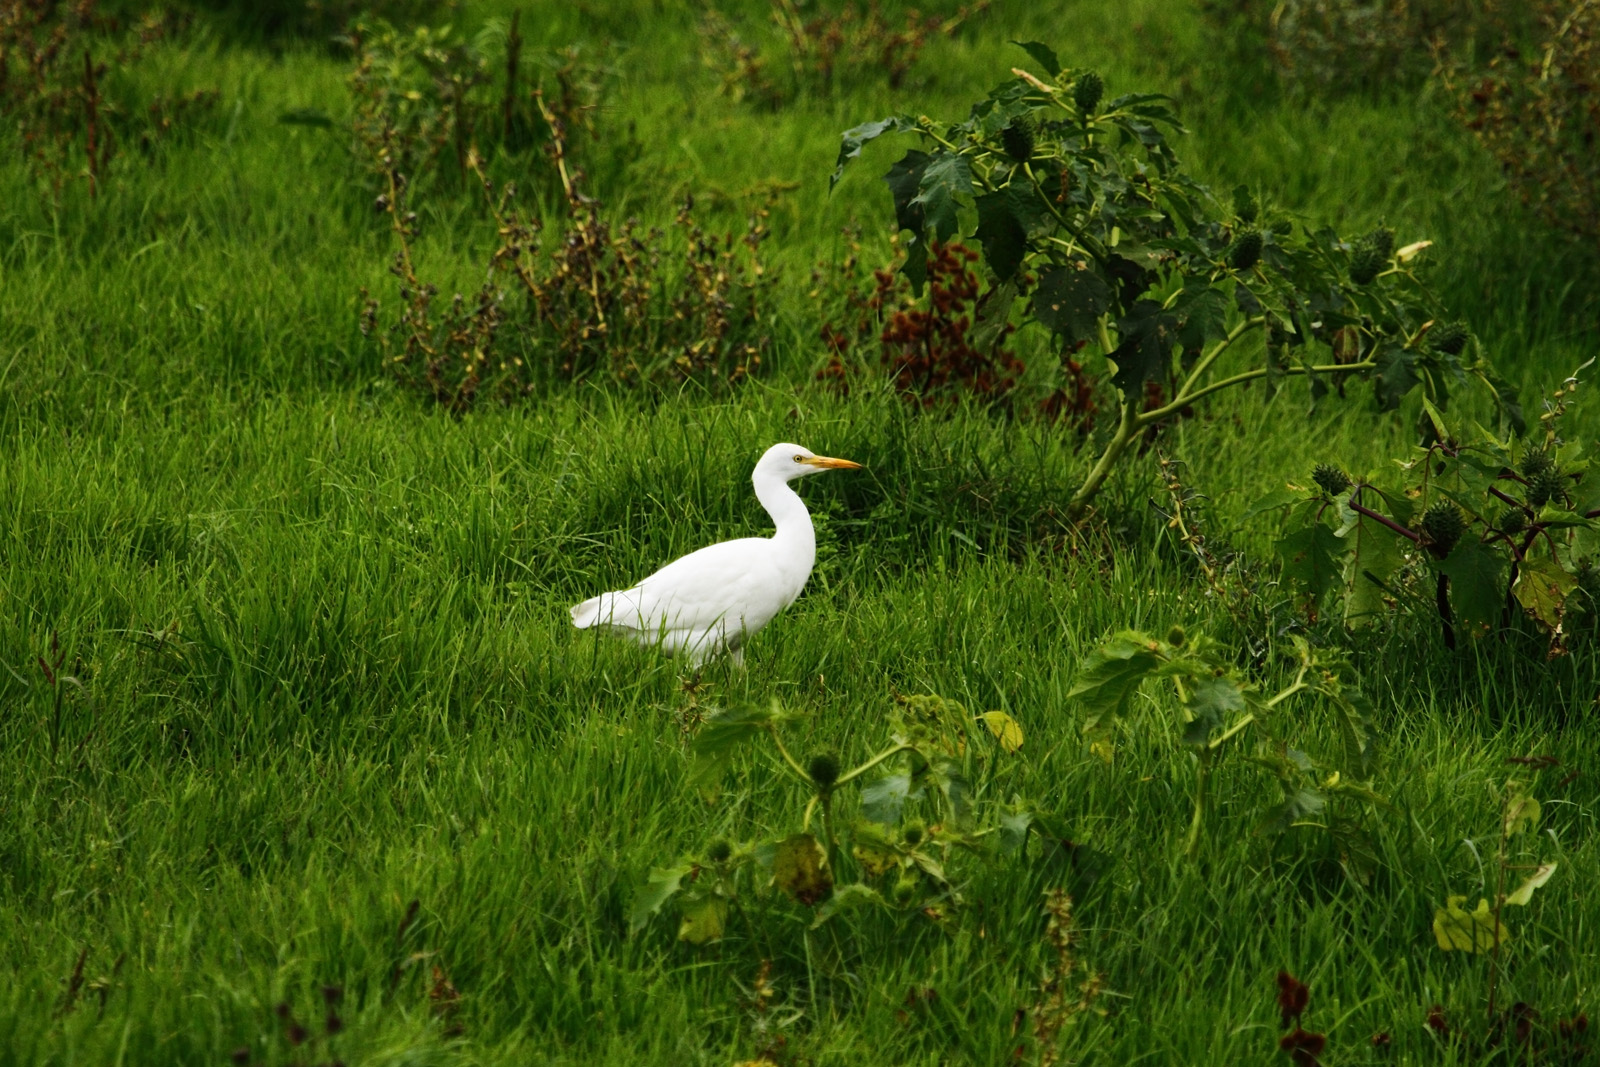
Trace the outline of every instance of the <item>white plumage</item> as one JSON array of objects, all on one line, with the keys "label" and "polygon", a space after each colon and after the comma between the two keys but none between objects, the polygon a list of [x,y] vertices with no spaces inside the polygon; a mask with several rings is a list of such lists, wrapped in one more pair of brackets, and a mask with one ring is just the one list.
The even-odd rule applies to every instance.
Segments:
[{"label": "white plumage", "polygon": [[601,627],[643,643],[656,644],[672,652],[684,651],[696,664],[727,650],[741,664],[743,644],[799,596],[815,563],[815,535],[809,513],[788,482],[823,470],[860,468],[855,462],[818,456],[803,447],[782,442],[767,449],[751,474],[756,496],[776,525],[774,537],[737,539],[708,546],[672,562],[629,589],[603,593],[571,608],[571,618],[578,629]]}]

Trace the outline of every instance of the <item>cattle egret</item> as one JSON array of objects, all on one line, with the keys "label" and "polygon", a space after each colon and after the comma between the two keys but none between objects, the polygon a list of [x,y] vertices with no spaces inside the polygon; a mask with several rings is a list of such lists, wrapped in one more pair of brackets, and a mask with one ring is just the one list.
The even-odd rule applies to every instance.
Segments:
[{"label": "cattle egret", "polygon": [[815,563],[815,535],[809,512],[789,483],[804,476],[832,469],[859,469],[860,463],[820,456],[802,447],[785,443],[772,446],[764,453],[751,476],[757,498],[773,520],[777,530],[771,538],[743,538],[711,545],[678,559],[628,589],[603,593],[571,608],[572,623],[579,629],[599,627],[646,644],[657,644],[671,652],[684,652],[696,665],[726,650],[741,665],[743,644],[799,596]]}]

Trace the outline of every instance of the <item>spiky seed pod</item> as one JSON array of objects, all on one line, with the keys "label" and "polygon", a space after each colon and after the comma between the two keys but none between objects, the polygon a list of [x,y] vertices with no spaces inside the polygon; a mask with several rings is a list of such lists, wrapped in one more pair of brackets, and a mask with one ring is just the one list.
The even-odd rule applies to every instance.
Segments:
[{"label": "spiky seed pod", "polygon": [[1394,238],[1392,230],[1380,229],[1368,234],[1355,243],[1351,255],[1350,278],[1355,284],[1364,286],[1370,284],[1387,266],[1393,251]]},{"label": "spiky seed pod", "polygon": [[1521,508],[1507,507],[1499,517],[1496,525],[1501,532],[1507,535],[1513,536],[1521,532],[1526,528],[1527,522],[1526,515]]},{"label": "spiky seed pod", "polygon": [[1034,126],[1025,118],[1019,117],[1001,131],[1000,138],[1006,153],[1018,163],[1027,163],[1033,158],[1036,146]]},{"label": "spiky seed pod", "polygon": [[915,898],[918,887],[918,882],[914,876],[905,875],[898,880],[892,889],[892,898],[897,905],[903,907],[909,905]]},{"label": "spiky seed pod", "polygon": [[1554,500],[1560,501],[1564,496],[1565,479],[1552,464],[1539,471],[1528,479],[1527,490],[1527,501],[1535,507],[1542,507]]},{"label": "spiky seed pod", "polygon": [[1261,232],[1254,230],[1247,230],[1238,234],[1228,252],[1228,265],[1235,270],[1246,271],[1251,269],[1260,261],[1263,245],[1263,238]]},{"label": "spiky seed pod", "polygon": [[1080,110],[1085,114],[1092,114],[1102,98],[1104,90],[1104,82],[1100,75],[1092,70],[1085,73],[1079,78],[1074,90],[1074,100]]},{"label": "spiky seed pod", "polygon": [[1459,321],[1454,321],[1435,327],[1430,336],[1431,345],[1435,350],[1452,356],[1460,354],[1464,349],[1469,338],[1469,332],[1465,324]]},{"label": "spiky seed pod", "polygon": [[907,846],[915,847],[921,844],[925,835],[925,825],[919,820],[908,820],[902,829],[902,839]]},{"label": "spiky seed pod", "polygon": [[1531,481],[1534,477],[1553,468],[1553,462],[1547,454],[1541,450],[1529,449],[1523,455],[1519,463],[1519,469],[1523,476]]},{"label": "spiky seed pod", "polygon": [[1336,466],[1329,464],[1320,464],[1315,467],[1312,475],[1313,481],[1330,496],[1336,496],[1349,489],[1353,483],[1349,475]]},{"label": "spiky seed pod", "polygon": [[808,773],[812,780],[819,788],[826,789],[831,788],[838,780],[840,773],[840,762],[838,756],[830,752],[823,752],[812,756],[807,767]]},{"label": "spiky seed pod", "polygon": [[1421,530],[1428,542],[1441,556],[1449,553],[1466,531],[1466,522],[1459,508],[1448,500],[1438,500],[1427,508],[1421,522]]},{"label": "spiky seed pod", "polygon": [[1170,628],[1166,636],[1166,642],[1175,648],[1183,646],[1186,641],[1186,631],[1180,626],[1175,626]]},{"label": "spiky seed pod", "polygon": [[724,863],[731,858],[733,850],[732,844],[725,839],[716,839],[707,847],[706,854],[707,861],[718,864]]}]

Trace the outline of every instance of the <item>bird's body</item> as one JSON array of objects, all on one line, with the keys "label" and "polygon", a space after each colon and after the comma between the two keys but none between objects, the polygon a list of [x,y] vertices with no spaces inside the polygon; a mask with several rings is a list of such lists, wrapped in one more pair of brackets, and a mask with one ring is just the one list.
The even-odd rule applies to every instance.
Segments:
[{"label": "bird's body", "polygon": [[780,443],[767,450],[751,475],[757,497],[777,527],[772,538],[743,538],[711,545],[672,562],[629,589],[603,593],[571,608],[572,623],[580,629],[600,627],[673,652],[683,652],[697,663],[726,650],[740,663],[744,643],[799,596],[815,563],[815,535],[807,508],[788,483],[796,478],[828,469],[848,469],[860,466],[849,461],[819,457],[798,446]]}]

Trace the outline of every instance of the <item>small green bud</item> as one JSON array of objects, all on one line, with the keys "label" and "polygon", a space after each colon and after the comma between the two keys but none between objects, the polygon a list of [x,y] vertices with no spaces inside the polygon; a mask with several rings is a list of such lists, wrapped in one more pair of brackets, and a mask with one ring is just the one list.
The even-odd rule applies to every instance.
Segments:
[{"label": "small green bud", "polygon": [[1521,508],[1508,507],[1502,513],[1497,522],[1497,528],[1502,532],[1508,535],[1515,535],[1526,529],[1527,519],[1525,514]]},{"label": "small green bud", "polygon": [[1349,475],[1339,468],[1330,464],[1319,464],[1314,469],[1312,476],[1314,482],[1330,496],[1336,496],[1346,491],[1353,483]]},{"label": "small green bud", "polygon": [[1074,100],[1078,107],[1085,115],[1092,114],[1101,100],[1104,90],[1104,81],[1098,73],[1090,71],[1080,76],[1074,90]]},{"label": "small green bud", "polygon": [[1235,239],[1228,252],[1228,265],[1236,271],[1249,271],[1260,261],[1263,245],[1263,238],[1261,232],[1254,230],[1247,230],[1240,233]]},{"label": "small green bud", "polygon": [[1542,507],[1554,500],[1564,499],[1565,479],[1553,465],[1548,465],[1528,479],[1527,492],[1528,502],[1535,507]]},{"label": "small green bud", "polygon": [[812,756],[807,767],[808,773],[812,780],[819,788],[826,789],[830,788],[837,782],[840,775],[840,764],[838,756],[830,752],[824,752]]},{"label": "small green bud", "polygon": [[1173,647],[1182,647],[1186,640],[1186,634],[1184,629],[1180,626],[1174,625],[1168,632],[1166,636],[1166,643]]},{"label": "small green bud", "polygon": [[1553,462],[1547,454],[1541,450],[1528,449],[1523,455],[1519,464],[1519,469],[1523,476],[1531,481],[1536,476],[1553,468]]},{"label": "small green bud", "polygon": [[914,848],[921,844],[925,836],[925,826],[922,821],[913,819],[906,822],[902,830],[902,839],[905,844]]},{"label": "small green bud", "polygon": [[727,839],[716,839],[708,845],[706,852],[706,857],[709,862],[716,864],[725,863],[732,857],[733,845]]},{"label": "small green bud", "polygon": [[1432,331],[1430,341],[1432,348],[1448,355],[1459,355],[1464,349],[1469,338],[1469,332],[1465,324],[1459,321],[1455,321],[1438,326]]},{"label": "small green bud", "polygon": [[912,903],[916,896],[918,888],[918,882],[914,876],[904,875],[895,883],[892,892],[892,897],[896,905],[903,907]]},{"label": "small green bud", "polygon": [[1394,246],[1394,236],[1391,230],[1380,228],[1359,239],[1353,247],[1351,257],[1350,278],[1355,284],[1364,286],[1371,283],[1388,265]]},{"label": "small green bud", "polygon": [[1440,555],[1448,554],[1466,531],[1466,521],[1458,507],[1448,500],[1438,500],[1427,508],[1421,522],[1421,530],[1428,543],[1436,549]]},{"label": "small green bud", "polygon": [[1033,158],[1036,146],[1035,135],[1032,125],[1025,117],[1019,117],[1001,131],[1000,138],[1006,153],[1018,163],[1027,163]]}]

